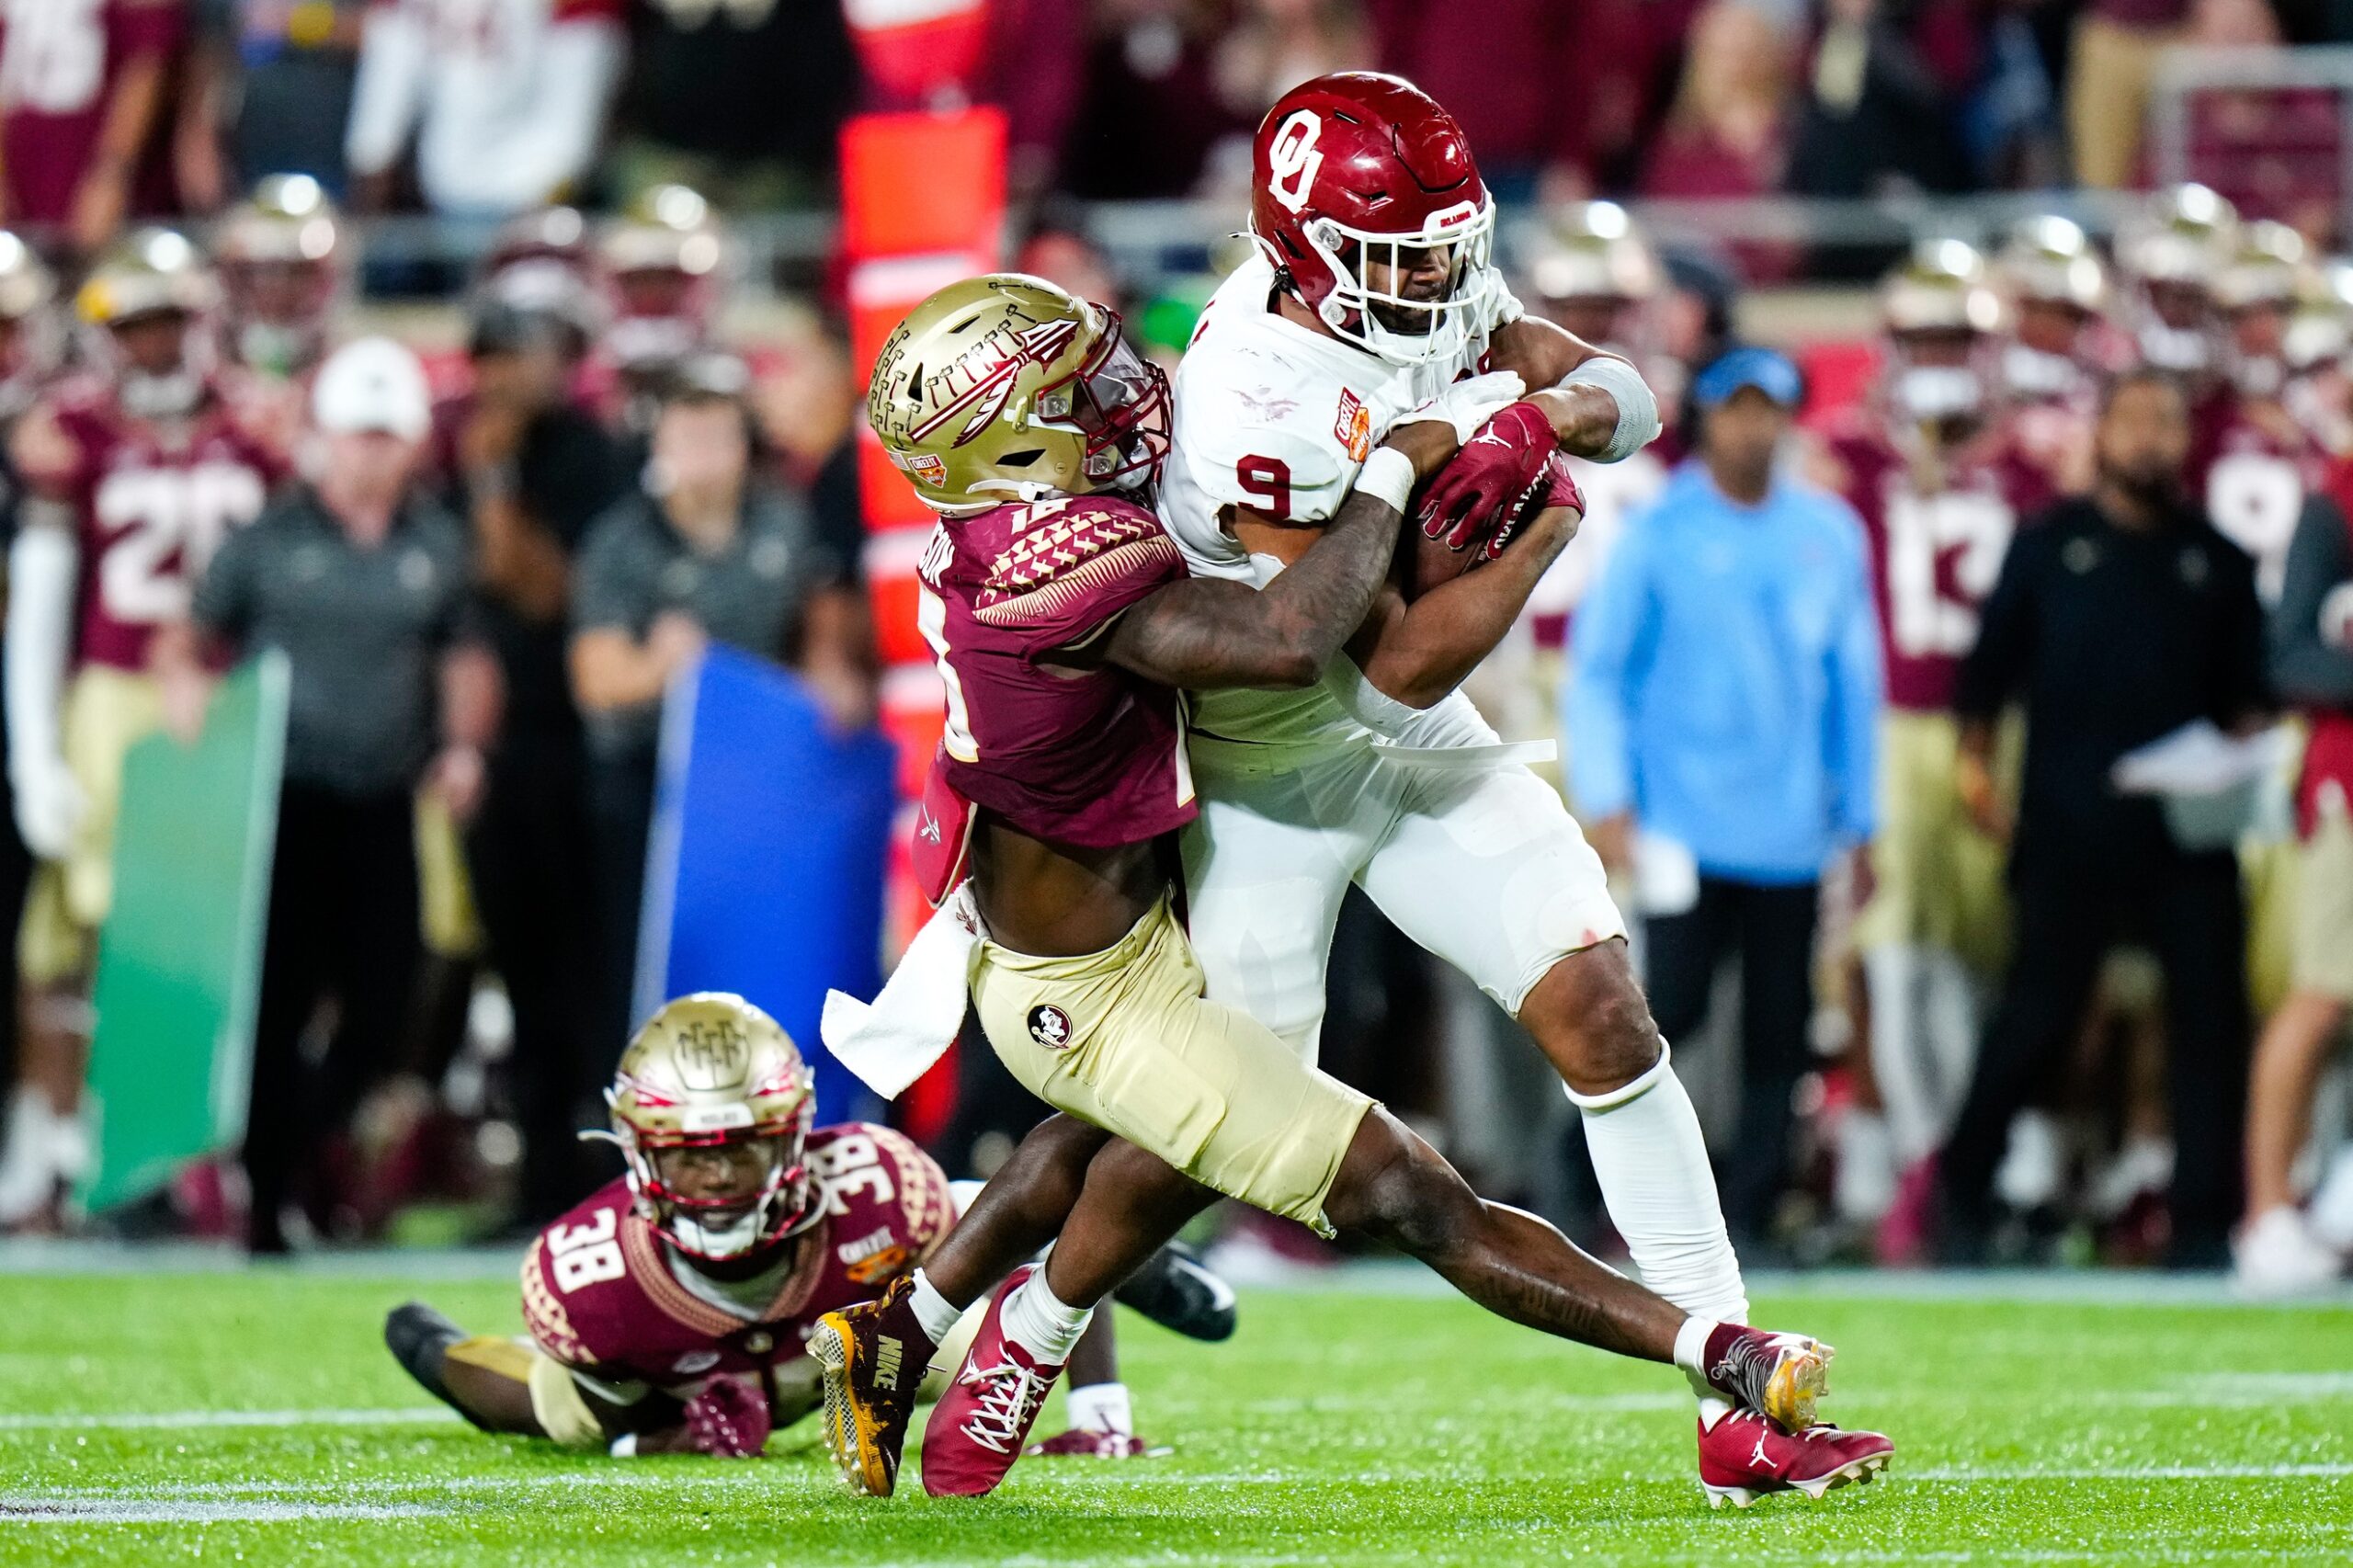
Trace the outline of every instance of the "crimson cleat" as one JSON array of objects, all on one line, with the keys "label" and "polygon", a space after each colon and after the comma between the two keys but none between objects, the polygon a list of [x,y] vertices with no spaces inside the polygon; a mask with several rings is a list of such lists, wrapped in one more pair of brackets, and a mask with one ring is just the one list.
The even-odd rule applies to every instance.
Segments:
[{"label": "crimson cleat", "polygon": [[1827,1394],[1827,1366],[1835,1352],[1832,1347],[1803,1335],[1774,1333],[1734,1324],[1720,1324],[1710,1333],[1704,1351],[1704,1369],[1708,1381],[1736,1405],[1763,1414],[1790,1431],[1802,1430],[1814,1424],[1816,1401]]},{"label": "crimson cleat", "polygon": [[1174,1452],[1170,1446],[1154,1446],[1133,1434],[1074,1428],[1027,1448],[1026,1455],[1036,1457],[1078,1457],[1108,1460],[1163,1458]]},{"label": "crimson cleat", "polygon": [[1039,1363],[1003,1333],[1003,1312],[1009,1296],[1037,1270],[1033,1264],[1015,1270],[999,1287],[961,1369],[927,1420],[923,1447],[922,1481],[926,1493],[935,1496],[982,1496],[995,1489],[1019,1456],[1049,1392],[1064,1369],[1058,1363]]},{"label": "crimson cleat", "polygon": [[1849,1483],[1867,1483],[1892,1460],[1893,1440],[1879,1433],[1846,1430],[1823,1423],[1795,1432],[1755,1410],[1736,1410],[1720,1418],[1712,1428],[1701,1424],[1698,1437],[1700,1483],[1713,1508],[1728,1503],[1744,1509],[1767,1494],[1795,1490],[1813,1499]]},{"label": "crimson cleat", "polygon": [[935,1345],[924,1332],[912,1308],[913,1279],[902,1278],[880,1300],[824,1315],[813,1332],[806,1347],[821,1367],[824,1390],[824,1431],[829,1452],[854,1493],[885,1497],[892,1493],[911,1417]]}]

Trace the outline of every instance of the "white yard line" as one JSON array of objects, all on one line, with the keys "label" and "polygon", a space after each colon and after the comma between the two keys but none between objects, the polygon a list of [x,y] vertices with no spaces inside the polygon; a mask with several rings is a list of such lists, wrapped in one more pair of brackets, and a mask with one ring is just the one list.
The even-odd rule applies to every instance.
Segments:
[{"label": "white yard line", "polygon": [[337,1520],[383,1520],[437,1517],[449,1512],[447,1508],[425,1504],[376,1505],[250,1502],[161,1502],[117,1498],[90,1498],[48,1503],[17,1503],[0,1495],[0,1527],[49,1524],[257,1523]]},{"label": "white yard line", "polygon": [[156,1413],[0,1415],[0,1431],[82,1430],[126,1430],[233,1427],[376,1426],[407,1425],[438,1425],[460,1419],[445,1406],[372,1409],[319,1409],[263,1411],[204,1410]]}]

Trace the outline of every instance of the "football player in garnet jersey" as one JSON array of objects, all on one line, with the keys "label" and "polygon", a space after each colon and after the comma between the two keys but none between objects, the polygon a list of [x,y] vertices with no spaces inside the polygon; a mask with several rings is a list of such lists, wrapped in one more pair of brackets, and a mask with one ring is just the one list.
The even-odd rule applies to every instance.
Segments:
[{"label": "football player in garnet jersey", "polygon": [[2303,243],[2295,231],[2268,220],[2245,226],[2231,258],[2213,277],[2211,291],[2224,329],[2222,376],[2192,410],[2193,439],[2187,481],[2190,496],[2201,500],[2216,528],[2256,561],[2258,589],[2268,604],[2278,597],[2288,551],[2306,494],[2325,478],[2326,454],[2288,409],[2287,331],[2303,274]]},{"label": "football player in garnet jersey", "polygon": [[[412,1301],[387,1315],[386,1345],[415,1381],[479,1426],[626,1454],[688,1450],[723,1458],[757,1456],[770,1430],[798,1421],[818,1405],[818,1374],[803,1346],[822,1312],[871,1298],[928,1255],[955,1222],[960,1187],[903,1134],[858,1122],[813,1129],[813,1085],[801,1053],[771,1017],[737,995],[702,993],[666,1003],[632,1040],[606,1097],[628,1171],[546,1228],[522,1263],[522,1306],[530,1341],[469,1335],[428,1306]],[[1058,1453],[1131,1458],[1150,1451],[1131,1427],[1125,1390],[1111,1380],[1108,1319],[1080,1347],[1102,1370],[1073,1396],[1074,1430],[1042,1447]],[[1211,1277],[1165,1254],[1151,1266],[1164,1293],[1180,1271],[1223,1299],[1188,1315],[1162,1312],[1164,1324],[1201,1338],[1231,1332],[1232,1294]],[[937,1358],[949,1365],[978,1329],[977,1311]],[[943,1379],[913,1367],[908,1375],[936,1392]]]},{"label": "football player in garnet jersey", "polygon": [[1993,264],[1994,279],[2008,308],[2008,339],[2003,346],[1996,370],[1996,388],[2020,448],[2045,471],[2053,484],[2073,492],[2089,483],[2090,437],[2097,381],[2107,347],[2104,314],[2109,295],[2107,270],[2081,228],[2063,217],[2042,215],[2025,220],[2015,228]]},{"label": "football player in garnet jersey", "polygon": [[[1328,945],[1343,896],[1353,881],[1404,932],[1458,968],[1529,1031],[1576,1104],[1607,1210],[1648,1284],[1699,1320],[1741,1322],[1748,1304],[1699,1126],[1636,982],[1601,862],[1554,790],[1507,748],[1458,686],[1521,610],[1534,579],[1487,567],[1407,597],[1384,593],[1370,624],[1315,688],[1294,692],[1204,692],[1194,706],[1189,750],[1203,804],[1183,841],[1190,931],[1211,998],[1245,1009],[1311,1061],[1324,1016]],[[1254,147],[1252,230],[1260,252],[1225,280],[1207,308],[1174,381],[1174,448],[1158,509],[1192,576],[1256,585],[1325,532],[1369,457],[1370,435],[1471,371],[1516,372],[1527,393],[1478,427],[1421,514],[1425,534],[1443,528],[1458,489],[1516,496],[1564,454],[1622,462],[1657,433],[1656,399],[1631,365],[1525,313],[1488,259],[1496,211],[1457,121],[1426,95],[1396,77],[1350,73],[1313,79],[1285,94],[1261,123]],[[1837,1446],[1754,1424],[1711,1390],[1699,1394],[1701,1476],[1724,1497],[1849,1471]],[[1557,553],[1565,535],[1529,540]]]},{"label": "football player in garnet jersey", "polygon": [[[2016,526],[2054,497],[2045,472],[2025,454],[1991,388],[1999,366],[2001,307],[1978,253],[1961,241],[1926,243],[1880,287],[1888,369],[1875,395],[1825,432],[1826,479],[1861,516],[1870,536],[1889,702],[1881,729],[1879,830],[1872,843],[1873,893],[1857,932],[1870,1003],[1870,1055],[1903,1188],[1882,1243],[1899,1256],[1914,1250],[1933,1189],[1932,1156],[1970,1081],[1982,993],[2000,965],[2006,923],[2000,846],[1971,827],[1955,788],[1958,731],[1949,705],[1959,664],[1976,639],[1979,608],[1995,583]],[[1841,1157],[1872,1158],[1859,1142]]]},{"label": "football player in garnet jersey", "polygon": [[86,991],[97,928],[111,899],[110,846],[122,760],[129,746],[160,722],[158,690],[146,666],[155,628],[186,615],[191,583],[227,530],[254,518],[280,472],[279,461],[222,396],[209,353],[217,285],[200,253],[178,233],[153,228],[134,233],[93,269],[77,298],[95,371],[63,382],[17,425],[10,444],[28,494],[10,554],[6,616],[8,759],[18,830],[39,863],[19,932],[20,974],[28,994],[24,1076],[50,1119],[28,1167],[12,1164],[0,1199],[0,1222],[21,1222],[52,1206],[83,1156],[75,1117],[88,1025]]},{"label": "football player in garnet jersey", "polygon": [[728,248],[716,218],[702,197],[685,186],[663,185],[647,191],[598,232],[596,251],[610,310],[599,347],[619,378],[624,426],[640,433],[650,428],[662,384],[674,369],[710,343],[723,290]]},{"label": "football player in garnet jersey", "polygon": [[304,175],[274,175],[260,180],[251,195],[222,218],[211,244],[222,276],[226,344],[236,364],[262,378],[280,381],[302,377],[324,358],[330,345],[333,316],[348,263],[343,253],[344,236],[335,206],[315,179]]},{"label": "football player in garnet jersey", "polygon": [[[1170,838],[1195,815],[1180,693],[1256,688],[1303,699],[1381,592],[1410,494],[1433,474],[1432,515],[1471,551],[1537,508],[1485,571],[1458,576],[1422,603],[1489,575],[1523,585],[1578,504],[1553,460],[1536,466],[1540,484],[1504,483],[1464,441],[1521,390],[1514,375],[1437,383],[1428,404],[1381,412],[1387,434],[1329,501],[1330,524],[1263,584],[1188,573],[1181,548],[1143,502],[1167,449],[1165,379],[1122,340],[1117,315],[1034,278],[1000,274],[942,289],[893,331],[877,359],[868,414],[890,457],[942,519],[922,561],[922,625],[940,665],[949,709],[916,857],[942,905],[872,1008],[831,998],[825,1039],[870,1083],[903,1084],[927,1033],[934,1058],[970,998],[994,1050],[1026,1088],[1105,1135],[1074,1189],[1065,1168],[1033,1170],[1023,1154],[1064,1136],[1058,1119],[1035,1131],[929,1263],[878,1303],[825,1317],[810,1342],[825,1375],[827,1442],[855,1489],[891,1492],[914,1401],[901,1368],[927,1358],[1004,1267],[1054,1237],[1042,1266],[1017,1267],[995,1291],[978,1335],[926,1426],[922,1483],[933,1494],[983,1494],[1003,1480],[1096,1302],[1165,1237],[1220,1192],[1316,1227],[1366,1233],[1422,1259],[1482,1305],[1547,1333],[1686,1369],[1765,1441],[1767,1421],[1809,1426],[1828,1352],[1815,1341],[1697,1318],[1588,1257],[1541,1220],[1479,1199],[1440,1156],[1384,1109],[1321,1072],[1249,1012],[1211,998],[1175,908]],[[1885,1440],[1828,1431],[1804,1447],[1841,1457],[1802,1478],[1816,1491],[1885,1463]],[[1720,1497],[1745,1501],[1761,1477],[1724,1475]]]}]

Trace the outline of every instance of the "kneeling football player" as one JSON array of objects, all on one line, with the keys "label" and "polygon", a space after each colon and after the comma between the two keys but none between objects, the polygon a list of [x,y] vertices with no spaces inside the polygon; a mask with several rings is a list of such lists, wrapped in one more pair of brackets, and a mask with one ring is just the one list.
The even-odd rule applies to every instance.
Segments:
[{"label": "kneeling football player", "polygon": [[[387,1318],[387,1346],[418,1382],[480,1427],[626,1454],[688,1451],[730,1458],[758,1455],[771,1430],[803,1417],[819,1403],[819,1376],[803,1343],[822,1313],[872,1298],[928,1255],[957,1221],[959,1186],[902,1133],[862,1122],[813,1129],[813,1082],[800,1051],[771,1017],[738,996],[706,993],[668,1002],[632,1040],[608,1096],[628,1172],[547,1228],[521,1266],[522,1302],[530,1342],[468,1334],[428,1306],[410,1301]],[[1114,1458],[1143,1455],[1106,1334],[1077,1351],[1089,1369],[1073,1392],[1073,1429],[1040,1450]],[[1200,1338],[1222,1338],[1233,1329],[1233,1293],[1182,1255],[1165,1255],[1139,1275],[1131,1299],[1167,1326]],[[929,1359],[950,1364],[972,1337],[960,1329]],[[936,1374],[917,1363],[896,1369],[912,1390]]]},{"label": "kneeling football player", "polygon": [[[1420,1258],[1483,1307],[1545,1333],[1680,1369],[1759,1437],[1837,1456],[1787,1483],[1814,1494],[1883,1467],[1893,1447],[1881,1436],[1813,1427],[1829,1350],[1813,1340],[1691,1315],[1584,1254],[1536,1216],[1481,1199],[1435,1150],[1380,1106],[1313,1067],[1247,1012],[1213,1001],[1172,902],[1173,836],[1194,814],[1181,691],[1236,687],[1310,689],[1375,606],[1412,494],[1458,459],[1478,472],[1471,434],[1521,390],[1517,375],[1471,377],[1393,420],[1328,527],[1286,565],[1254,562],[1251,581],[1195,575],[1148,503],[1168,445],[1166,380],[1122,342],[1117,314],[1034,278],[999,274],[949,286],[915,309],[883,345],[871,382],[869,418],[892,459],[942,519],[922,560],[924,626],[949,695],[946,739],[926,797],[928,836],[970,846],[968,883],[952,861],[926,890],[945,902],[873,1007],[830,1000],[824,1034],[835,1053],[881,1087],[904,1083],[962,982],[998,1057],[1033,1094],[1103,1132],[1041,1266],[1013,1267],[1049,1238],[1032,1228],[1042,1212],[1023,1154],[1062,1131],[1046,1122],[978,1197],[970,1220],[881,1301],[824,1316],[809,1344],[824,1370],[825,1438],[854,1489],[892,1492],[915,1403],[902,1367],[930,1358],[985,1294],[989,1313],[926,1426],[921,1481],[933,1494],[984,1494],[1005,1477],[1099,1300],[1219,1192],[1330,1233],[1348,1229]],[[1449,541],[1498,559],[1429,590],[1461,602],[1512,590],[1524,552],[1574,527],[1582,500],[1559,478],[1471,507],[1459,472],[1432,489],[1435,528],[1481,515]],[[1717,1501],[1750,1501],[1753,1479],[1703,1475]],[[1282,770],[1297,751],[1268,743],[1256,766]]]}]

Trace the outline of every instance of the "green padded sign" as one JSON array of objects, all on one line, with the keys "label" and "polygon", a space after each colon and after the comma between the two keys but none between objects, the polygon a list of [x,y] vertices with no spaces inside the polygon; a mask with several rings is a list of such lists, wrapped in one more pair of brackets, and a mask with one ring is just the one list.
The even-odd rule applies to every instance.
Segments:
[{"label": "green padded sign", "polygon": [[190,748],[160,733],[139,742],[127,756],[114,856],[113,903],[99,940],[90,1085],[96,1159],[79,1197],[94,1212],[165,1186],[185,1162],[235,1147],[244,1128],[288,708],[289,675],[284,656],[272,650],[241,667],[216,689],[199,742]]}]

